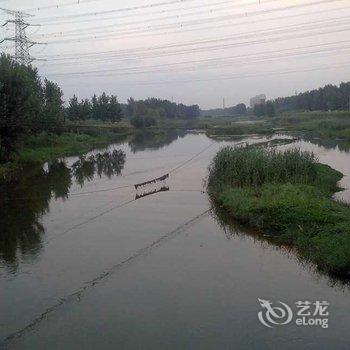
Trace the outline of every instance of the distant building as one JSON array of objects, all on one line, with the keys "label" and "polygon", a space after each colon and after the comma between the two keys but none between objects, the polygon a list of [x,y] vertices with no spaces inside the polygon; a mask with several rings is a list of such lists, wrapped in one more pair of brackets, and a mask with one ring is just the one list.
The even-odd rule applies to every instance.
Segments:
[{"label": "distant building", "polygon": [[253,108],[254,108],[255,105],[265,103],[266,101],[266,96],[265,94],[261,94],[251,98],[250,101],[250,107]]}]

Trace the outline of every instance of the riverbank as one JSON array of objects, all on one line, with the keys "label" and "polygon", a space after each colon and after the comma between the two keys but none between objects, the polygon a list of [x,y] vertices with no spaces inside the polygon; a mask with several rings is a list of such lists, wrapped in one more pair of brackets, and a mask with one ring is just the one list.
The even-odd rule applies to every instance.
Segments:
[{"label": "riverbank", "polygon": [[131,149],[138,151],[141,146],[150,142],[154,148],[158,148],[165,144],[171,143],[178,137],[184,136],[185,132],[184,128],[169,127],[159,128],[160,127],[150,128],[136,129],[125,123],[122,126],[105,124],[97,125],[74,125],[70,132],[63,132],[59,134],[52,132],[43,132],[30,135],[23,135],[19,141],[19,147],[13,154],[10,161],[0,165],[0,182],[12,181],[25,168],[38,166],[42,164],[62,157],[75,156],[79,156],[97,148],[103,148],[112,143],[129,142]]},{"label": "riverbank", "polygon": [[285,133],[296,134],[301,134],[307,137],[314,138],[318,138],[326,141],[331,140],[335,140],[350,145],[350,112],[344,111],[334,111],[328,112],[315,111],[311,112],[296,112],[284,113],[272,118],[267,118],[247,117],[245,122],[241,120],[236,122],[234,118],[231,118],[231,121],[224,124],[220,121],[211,124],[207,131],[207,136],[215,138],[219,138],[223,136],[236,135],[259,134],[272,134],[277,131]]},{"label": "riverbank", "polygon": [[302,132],[314,137],[318,137],[322,139],[337,139],[350,142],[350,112],[345,111],[320,112],[316,111],[314,112],[299,112],[284,114],[271,120],[272,125],[282,128],[287,131],[296,132]]},{"label": "riverbank", "polygon": [[23,136],[20,142],[20,146],[17,152],[13,154],[11,161],[0,165],[0,181],[7,181],[12,179],[25,167],[29,165],[34,166],[62,157],[83,154],[95,148],[104,147],[113,142],[122,141],[126,139],[128,134],[119,134],[111,132],[97,133],[91,135],[84,133],[79,133],[67,132],[59,135],[57,134],[43,132],[39,134]]},{"label": "riverbank", "polygon": [[325,165],[319,164],[311,154],[294,150],[283,154],[250,147],[237,149],[228,147],[218,152],[210,168],[209,183],[209,191],[213,200],[219,203],[230,215],[240,222],[258,229],[263,233],[270,235],[279,243],[289,245],[295,248],[301,257],[314,263],[318,269],[335,275],[349,276],[350,270],[350,206],[336,202],[331,199],[332,194],[337,190],[337,182],[342,178],[342,174]]}]

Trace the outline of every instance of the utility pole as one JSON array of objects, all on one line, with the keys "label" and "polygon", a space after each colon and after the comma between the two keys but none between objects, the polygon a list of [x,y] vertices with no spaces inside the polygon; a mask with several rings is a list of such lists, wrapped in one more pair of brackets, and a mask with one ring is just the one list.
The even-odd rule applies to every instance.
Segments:
[{"label": "utility pole", "polygon": [[39,43],[29,40],[26,34],[26,28],[34,25],[28,24],[23,18],[30,17],[34,16],[20,11],[16,11],[0,8],[1,10],[10,15],[13,16],[13,19],[7,21],[2,25],[3,27],[10,23],[15,25],[15,33],[14,37],[6,37],[0,41],[0,44],[5,41],[13,41],[15,44],[15,53],[13,57],[17,62],[26,66],[36,59],[30,55],[29,50],[33,45],[39,44]]}]

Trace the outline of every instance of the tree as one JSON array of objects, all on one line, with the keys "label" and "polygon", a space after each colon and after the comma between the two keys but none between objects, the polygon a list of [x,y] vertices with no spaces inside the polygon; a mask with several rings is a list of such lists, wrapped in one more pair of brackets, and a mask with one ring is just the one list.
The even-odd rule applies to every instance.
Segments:
[{"label": "tree", "polygon": [[85,120],[91,118],[91,109],[92,111],[91,105],[89,99],[84,99],[83,101],[82,99],[79,105],[78,118],[80,120]]},{"label": "tree", "polygon": [[147,106],[145,102],[143,101],[137,101],[136,104],[136,108],[135,115],[140,116],[145,116],[147,113]]},{"label": "tree", "polygon": [[267,101],[265,107],[265,115],[269,117],[274,117],[275,115],[275,109],[274,105],[272,101]]},{"label": "tree", "polygon": [[146,116],[145,118],[144,116],[144,127],[151,127],[156,125],[157,123],[156,119],[154,117],[150,116]]},{"label": "tree", "polygon": [[280,98],[278,98],[273,101],[275,108],[279,111],[306,110],[310,111],[317,110],[346,110],[349,108],[350,82],[346,83],[342,83],[338,86],[329,84],[321,88],[309,91],[292,96]]},{"label": "tree", "polygon": [[241,104],[237,104],[234,108],[234,114],[241,115],[245,115],[247,110],[246,105],[243,103],[239,103]]},{"label": "tree", "polygon": [[94,94],[91,100],[91,115],[92,119],[93,119],[97,120],[98,118],[99,109],[98,100],[96,94]]},{"label": "tree", "polygon": [[109,103],[110,99],[106,94],[104,91],[101,96],[98,99],[98,110],[97,119],[104,121],[108,120],[109,112]]},{"label": "tree", "polygon": [[113,95],[110,97],[109,104],[109,111],[108,115],[109,119],[113,122],[119,122],[122,118],[122,110],[120,105],[117,100],[117,97]]},{"label": "tree", "polygon": [[72,120],[79,120],[79,118],[80,112],[79,114],[80,109],[78,99],[76,95],[72,95],[74,96],[69,100],[69,105],[67,109],[67,113],[69,118]]},{"label": "tree", "polygon": [[136,116],[132,117],[130,121],[131,125],[132,125],[136,128],[139,129],[144,127],[144,118],[140,116]]},{"label": "tree", "polygon": [[128,117],[132,117],[134,116],[136,111],[135,100],[131,97],[130,97],[127,102],[126,112],[126,116]]},{"label": "tree", "polygon": [[57,84],[46,79],[44,80],[43,95],[44,99],[43,104],[43,114],[42,119],[44,122],[53,123],[60,122],[63,120],[64,114],[63,102],[62,98],[64,94]]},{"label": "tree", "polygon": [[263,103],[259,104],[255,104],[254,107],[254,115],[258,116],[259,117],[264,116],[266,114],[265,111],[265,104]]},{"label": "tree", "polygon": [[35,122],[40,121],[43,115],[43,87],[40,79],[37,70],[31,66],[22,65],[16,62],[8,55],[1,54],[0,59],[0,162],[5,162],[9,160],[12,152],[16,150],[18,137],[22,133],[30,131]]}]

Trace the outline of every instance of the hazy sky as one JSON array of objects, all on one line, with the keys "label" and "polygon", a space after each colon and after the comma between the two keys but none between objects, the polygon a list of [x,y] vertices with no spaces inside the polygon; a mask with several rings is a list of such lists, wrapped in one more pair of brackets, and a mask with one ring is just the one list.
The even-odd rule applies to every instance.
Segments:
[{"label": "hazy sky", "polygon": [[[116,94],[122,103],[131,95],[138,100],[153,96],[190,104],[199,104],[201,108],[221,107],[224,96],[227,107],[242,102],[248,103],[249,98],[257,94],[264,93],[270,98],[289,95],[328,84],[350,80],[350,65],[349,61],[350,45],[350,0],[260,0],[188,0],[46,0],[0,0],[0,7],[25,11],[35,16],[26,18],[28,23],[41,25],[27,28],[27,35],[31,40],[48,44],[34,46],[30,51],[34,57],[47,60],[34,62],[41,75],[57,82],[63,88],[66,100],[75,93],[81,98],[104,92]],[[13,36],[13,27],[8,25],[1,30],[1,37]],[[0,43],[1,51],[13,52],[13,42]],[[0,16],[1,23],[10,17],[1,11]]]}]

